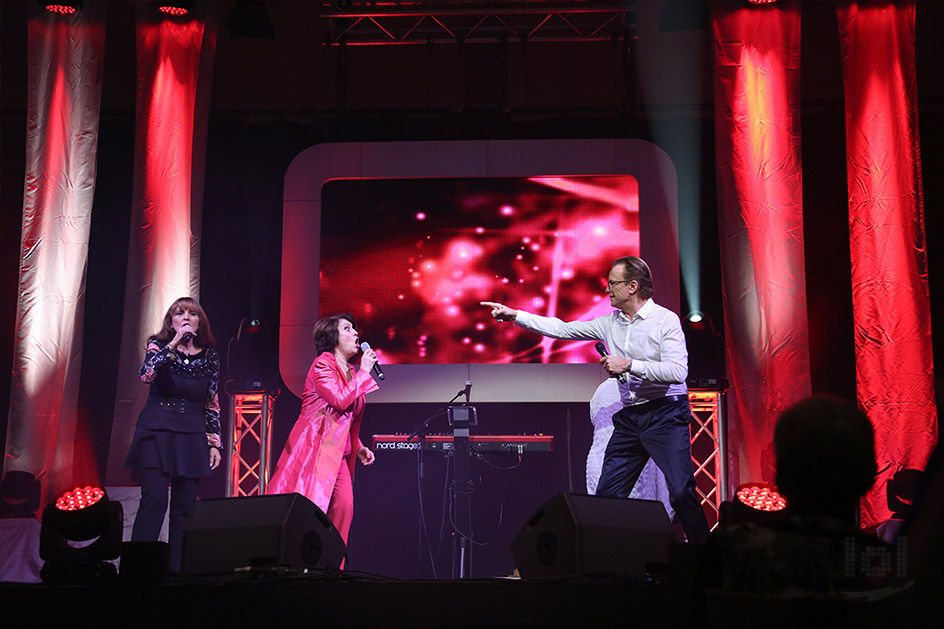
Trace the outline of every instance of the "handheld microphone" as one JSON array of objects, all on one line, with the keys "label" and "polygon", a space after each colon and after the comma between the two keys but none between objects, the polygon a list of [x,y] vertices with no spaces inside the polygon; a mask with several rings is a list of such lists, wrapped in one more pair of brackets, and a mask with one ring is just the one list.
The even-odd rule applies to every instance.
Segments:
[{"label": "handheld microphone", "polygon": [[[373,366],[373,371],[376,376],[378,380],[384,381],[385,377],[378,360]],[[360,345],[361,350],[366,353],[371,348],[368,342],[362,342]]]},{"label": "handheld microphone", "polygon": [[[609,355],[605,345],[601,342],[598,342],[595,344],[595,348],[602,357],[605,357]],[[627,382],[627,376],[624,371],[617,376],[619,383],[624,384]]]},{"label": "handheld microphone", "polygon": [[181,344],[185,344],[189,343],[194,336],[194,334],[193,333],[187,332],[181,338]]}]

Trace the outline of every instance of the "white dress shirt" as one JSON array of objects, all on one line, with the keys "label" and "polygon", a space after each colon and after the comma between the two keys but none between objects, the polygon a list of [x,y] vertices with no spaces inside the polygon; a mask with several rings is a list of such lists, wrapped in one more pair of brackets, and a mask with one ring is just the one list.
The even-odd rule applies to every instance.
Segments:
[{"label": "white dress shirt", "polygon": [[684,335],[679,318],[675,313],[648,299],[631,319],[619,311],[587,321],[567,322],[518,310],[515,325],[548,337],[566,340],[599,340],[604,342],[610,354],[632,360],[625,384],[620,384],[620,397],[624,406],[638,405],[670,395],[687,395],[688,354]]}]

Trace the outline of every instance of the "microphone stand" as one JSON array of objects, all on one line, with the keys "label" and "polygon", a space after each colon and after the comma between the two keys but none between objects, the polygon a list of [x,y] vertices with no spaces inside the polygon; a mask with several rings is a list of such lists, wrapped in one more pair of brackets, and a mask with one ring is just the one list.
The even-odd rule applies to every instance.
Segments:
[{"label": "microphone stand", "polygon": [[[422,554],[422,538],[425,527],[422,492],[425,475],[424,466],[424,460],[425,440],[429,423],[435,418],[448,413],[448,406],[462,395],[466,394],[464,389],[458,392],[452,399],[447,402],[447,408],[440,409],[429,417],[408,436],[406,440],[407,443],[413,442],[419,439],[419,446],[417,450],[418,464],[418,486],[420,509],[419,515],[420,519],[419,528],[419,534],[418,553]],[[432,568],[435,579],[436,573],[435,560],[430,557],[433,562]],[[431,545],[427,535],[427,544]]]}]

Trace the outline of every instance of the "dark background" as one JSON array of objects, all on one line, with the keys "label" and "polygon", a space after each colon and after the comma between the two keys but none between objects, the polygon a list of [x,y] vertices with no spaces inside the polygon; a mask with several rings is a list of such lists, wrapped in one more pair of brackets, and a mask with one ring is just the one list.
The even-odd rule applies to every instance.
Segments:
[{"label": "dark background", "polygon": [[[701,164],[680,186],[699,191],[681,200],[699,205],[701,306],[721,329],[722,314],[715,188],[710,46],[705,28],[660,29],[665,2],[640,2],[637,12],[639,38],[628,56],[614,43],[537,43],[502,47],[497,44],[350,49],[340,65],[338,50],[323,47],[325,22],[318,14],[320,3],[301,0],[272,0],[268,4],[277,36],[271,39],[233,38],[222,25],[219,32],[207,142],[200,297],[223,349],[244,316],[258,316],[276,328],[279,317],[282,185],[287,164],[303,149],[319,142],[579,138],[639,138],[657,141],[679,164],[694,146]],[[813,391],[855,398],[855,380],[851,315],[841,65],[835,15],[831,1],[803,3],[802,106],[803,191]],[[103,476],[113,413],[130,212],[134,138],[135,72],[133,2],[117,1],[109,5],[96,191],[88,263],[80,415],[87,423]],[[491,543],[477,548],[473,575],[502,575],[511,570],[508,542],[535,508],[557,492],[583,489],[584,462],[591,432],[587,404],[480,406],[481,433],[554,433],[558,449],[552,454],[525,455],[519,468],[504,473],[481,467],[483,480],[475,498],[476,536]],[[0,1],[0,361],[0,373],[11,373],[24,176],[27,1]],[[417,501],[415,461],[410,454],[386,453],[373,468],[357,467],[357,510],[351,540],[352,567],[397,576],[429,575],[417,558]],[[920,125],[933,322],[941,320],[940,295],[933,282],[942,274],[939,249],[944,182],[944,82],[938,47],[944,19],[942,2],[917,2],[917,59]],[[365,442],[375,432],[412,431],[437,405],[368,405],[362,433]],[[442,469],[428,458],[426,517],[435,542],[441,517]],[[279,452],[299,410],[300,400],[283,390],[275,410],[273,450]],[[10,378],[0,378],[0,439],[5,438]],[[222,472],[203,483],[204,497],[223,495]],[[448,553],[440,557],[439,577],[449,573]],[[941,365],[941,341],[935,338],[935,356]],[[690,67],[701,85],[691,85]],[[688,131],[693,120],[700,138]],[[654,83],[635,78],[656,75]]]}]

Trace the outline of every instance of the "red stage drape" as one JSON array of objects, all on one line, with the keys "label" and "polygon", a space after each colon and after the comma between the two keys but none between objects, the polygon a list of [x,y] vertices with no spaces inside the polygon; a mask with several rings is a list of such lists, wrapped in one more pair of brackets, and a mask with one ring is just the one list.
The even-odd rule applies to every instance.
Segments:
[{"label": "red stage drape", "polygon": [[148,394],[138,375],[147,337],[160,329],[163,314],[175,299],[182,296],[199,296],[199,261],[204,143],[212,62],[215,49],[215,21],[206,14],[207,5],[201,3],[189,19],[162,19],[148,2],[138,6],[137,34],[138,78],[136,137],[131,228],[116,403],[107,473],[109,484],[128,483],[130,476],[123,466],[138,414]]},{"label": "red stage drape", "polygon": [[851,262],[858,402],[874,424],[879,472],[877,481],[862,503],[861,524],[873,528],[892,515],[886,504],[886,482],[900,467],[923,469],[937,440],[937,418],[934,394],[931,331],[919,143],[915,57],[915,11],[914,2],[848,3],[837,8],[844,74]]},{"label": "red stage drape", "polygon": [[[67,17],[45,12],[36,4],[28,24],[28,75],[26,165],[13,371],[4,470],[26,470],[43,479],[43,502],[73,483],[76,424],[81,358],[86,265],[95,180],[105,26],[102,2],[89,0],[78,15]],[[82,482],[96,479],[78,478]]]},{"label": "red stage drape", "polygon": [[726,345],[734,405],[728,431],[738,459],[728,458],[733,481],[772,480],[772,469],[762,465],[777,416],[787,406],[811,394],[802,208],[802,183],[799,110],[800,12],[797,2],[781,1],[772,6],[758,7],[740,3],[712,5],[715,76],[716,148]]}]

